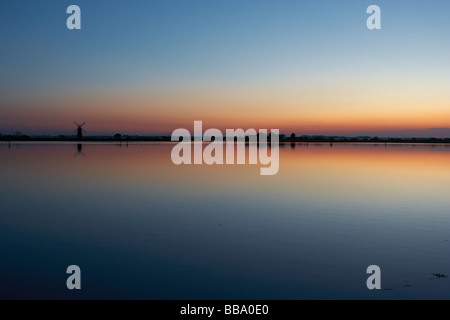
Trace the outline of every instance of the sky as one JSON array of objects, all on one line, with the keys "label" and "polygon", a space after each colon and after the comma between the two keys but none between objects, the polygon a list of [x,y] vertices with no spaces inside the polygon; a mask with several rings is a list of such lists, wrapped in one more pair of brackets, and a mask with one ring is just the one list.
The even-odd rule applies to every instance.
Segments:
[{"label": "sky", "polygon": [[[448,136],[450,125],[450,22],[448,15],[450,4],[449,0],[395,0],[348,0],[344,1],[306,0],[163,0],[156,1],[54,0],[0,0],[0,133],[6,134],[18,131],[28,134],[73,134],[73,121],[84,122],[87,134],[169,134],[178,127],[193,130],[193,120],[202,120],[204,128],[231,128],[280,129],[282,133],[341,135],[387,135]],[[81,30],[67,30],[66,25],[66,7],[76,3],[81,9]],[[373,3],[381,7],[381,30],[367,30],[367,7]]]}]

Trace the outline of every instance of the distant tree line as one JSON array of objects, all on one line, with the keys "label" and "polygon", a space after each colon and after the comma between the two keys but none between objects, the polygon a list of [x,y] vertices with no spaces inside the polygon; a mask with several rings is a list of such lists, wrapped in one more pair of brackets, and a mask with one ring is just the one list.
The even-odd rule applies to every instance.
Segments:
[{"label": "distant tree line", "polygon": [[[280,134],[279,139],[280,143],[287,142],[285,143],[305,142],[318,143],[351,142],[355,143],[359,142],[372,143],[450,143],[450,138],[385,138],[364,136],[360,137],[324,136],[320,135],[314,136],[306,135],[298,136],[294,133],[290,134],[291,135]],[[131,136],[117,133],[112,136],[89,136],[83,137],[82,141],[122,141],[126,142],[130,141],[171,141],[171,136]],[[67,136],[63,135],[53,136],[35,136],[31,137],[20,132],[16,132],[15,134],[5,135],[0,133],[0,140],[5,141],[80,141],[74,136]],[[273,137],[270,132],[267,137],[269,142]],[[244,141],[249,142],[250,138],[246,136]],[[259,133],[255,138],[259,142]],[[237,139],[235,136],[235,142]],[[224,137],[225,142],[226,137]]]}]

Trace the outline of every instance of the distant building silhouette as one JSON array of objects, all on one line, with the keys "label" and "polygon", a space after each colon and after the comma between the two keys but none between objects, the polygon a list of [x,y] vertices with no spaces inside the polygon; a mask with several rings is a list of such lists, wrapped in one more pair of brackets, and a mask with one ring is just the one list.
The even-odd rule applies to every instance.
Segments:
[{"label": "distant building silhouette", "polygon": [[81,128],[85,125],[86,122],[82,123],[84,124],[79,125],[78,123],[74,122],[74,123],[77,127],[78,128],[74,131],[77,132],[77,138],[78,140],[82,140],[83,138],[83,131],[85,130]]}]

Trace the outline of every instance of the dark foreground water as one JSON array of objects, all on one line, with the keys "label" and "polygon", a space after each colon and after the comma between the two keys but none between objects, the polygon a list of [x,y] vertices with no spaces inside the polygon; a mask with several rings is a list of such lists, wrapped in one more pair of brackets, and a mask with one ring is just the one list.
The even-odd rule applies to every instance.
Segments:
[{"label": "dark foreground water", "polygon": [[[112,144],[84,144],[82,148],[69,144],[0,144],[0,298],[68,298],[209,299],[246,299],[367,298],[371,299],[450,298],[450,278],[437,277],[432,274],[450,275],[450,146],[396,145],[286,145],[280,149],[280,172],[274,176],[260,176],[259,165],[174,166],[170,157],[172,144],[133,144],[120,146]],[[80,266],[82,275],[82,290],[70,292],[66,287],[66,268],[73,264]],[[381,266],[382,290],[371,291],[366,288],[366,268],[373,264]]]}]

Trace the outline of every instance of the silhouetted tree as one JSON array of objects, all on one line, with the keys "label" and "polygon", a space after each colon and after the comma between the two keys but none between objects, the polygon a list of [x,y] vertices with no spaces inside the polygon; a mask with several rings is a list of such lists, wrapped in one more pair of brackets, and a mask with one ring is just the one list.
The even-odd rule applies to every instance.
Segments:
[{"label": "silhouetted tree", "polygon": [[295,133],[292,133],[290,136],[291,139],[295,139],[296,137]]},{"label": "silhouetted tree", "polygon": [[121,140],[122,136],[120,133],[116,133],[114,136],[114,139],[117,140]]}]

